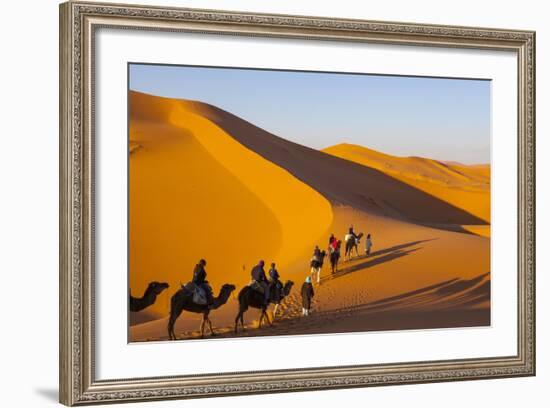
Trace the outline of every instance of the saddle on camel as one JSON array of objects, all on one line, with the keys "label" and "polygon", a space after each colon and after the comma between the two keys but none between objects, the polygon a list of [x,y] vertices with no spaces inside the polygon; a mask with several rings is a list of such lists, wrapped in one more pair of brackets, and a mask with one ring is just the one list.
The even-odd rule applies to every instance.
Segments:
[{"label": "saddle on camel", "polygon": [[201,259],[194,268],[192,281],[184,285],[172,296],[170,306],[170,314],[168,324],[168,331],[169,339],[172,340],[178,339],[175,332],[175,322],[184,310],[193,313],[198,313],[202,315],[200,330],[201,337],[204,337],[205,331],[205,325],[208,324],[211,334],[215,335],[209,316],[212,311],[217,309],[227,303],[231,294],[236,288],[234,285],[227,283],[222,286],[217,297],[213,296],[212,289],[206,279],[205,260]]}]

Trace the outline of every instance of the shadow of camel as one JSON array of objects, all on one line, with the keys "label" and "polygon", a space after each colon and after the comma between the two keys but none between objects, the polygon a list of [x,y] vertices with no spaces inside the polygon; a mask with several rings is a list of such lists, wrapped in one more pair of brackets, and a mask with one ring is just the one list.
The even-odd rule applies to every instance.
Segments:
[{"label": "shadow of camel", "polygon": [[485,277],[489,276],[489,271],[483,274],[471,279],[467,280],[458,280],[448,285],[442,287],[437,290],[435,294],[442,295],[446,295],[450,294],[464,291],[473,287],[483,281]]},{"label": "shadow of camel", "polygon": [[[490,272],[488,272],[470,279],[454,278],[375,301],[320,311],[315,311],[306,318],[289,317],[278,320],[276,325],[264,327],[260,330],[255,330],[253,336],[289,335],[339,333],[390,330],[408,330],[489,326],[491,322],[491,308],[486,302],[490,300],[491,292]],[[218,336],[221,337],[248,337],[252,334],[242,333],[236,336],[230,330]]]},{"label": "shadow of camel", "polygon": [[369,258],[386,254],[387,253],[395,251],[404,249],[418,244],[433,241],[439,239],[437,238],[430,238],[432,239],[428,239],[413,241],[401,244],[386,248],[375,251],[370,254],[370,256],[362,255],[357,258],[353,258],[356,259]]},{"label": "shadow of camel", "polygon": [[396,259],[406,256],[421,249],[421,247],[408,250],[399,250],[380,257],[363,262],[349,267],[338,270],[338,271],[322,280],[320,281],[335,279],[348,274],[355,272],[359,270],[370,268],[377,265],[395,260]]},{"label": "shadow of camel", "polygon": [[[490,301],[491,291],[490,271],[470,279],[454,278],[408,292],[371,302],[315,313],[315,318],[324,321],[333,321],[344,327],[350,326],[343,331],[424,329],[442,327],[454,327],[483,326],[490,325],[490,306],[486,306],[486,302]],[[342,321],[349,320],[349,324]]]},{"label": "shadow of camel", "polygon": [[[321,279],[321,282],[331,280],[362,269],[366,269],[383,263],[389,262],[410,254],[422,248],[420,247],[406,250],[404,249],[418,244],[435,240],[436,238],[414,241],[413,241],[397,245],[376,251],[370,254],[370,256],[363,255],[352,259],[351,261],[362,260],[366,260],[366,261],[340,269],[334,273]],[[350,261],[345,262],[349,263]]]}]

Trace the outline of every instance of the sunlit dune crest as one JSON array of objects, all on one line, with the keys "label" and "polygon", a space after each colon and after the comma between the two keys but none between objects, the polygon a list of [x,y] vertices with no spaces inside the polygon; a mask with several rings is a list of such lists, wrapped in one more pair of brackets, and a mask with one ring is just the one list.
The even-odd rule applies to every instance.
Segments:
[{"label": "sunlit dune crest", "polygon": [[490,165],[477,165],[469,166],[457,163],[448,163],[420,157],[399,157],[393,156],[360,146],[343,143],[323,149],[326,153],[373,168],[377,169],[393,177],[470,213],[488,222],[490,221]]}]

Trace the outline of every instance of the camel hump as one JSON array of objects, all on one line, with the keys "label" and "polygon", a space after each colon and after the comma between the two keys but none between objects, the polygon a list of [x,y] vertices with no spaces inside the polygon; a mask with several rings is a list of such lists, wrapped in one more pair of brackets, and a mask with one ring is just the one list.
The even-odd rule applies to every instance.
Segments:
[{"label": "camel hump", "polygon": [[181,287],[184,291],[193,293],[195,291],[196,287],[195,283],[191,281],[184,284],[181,284]]}]

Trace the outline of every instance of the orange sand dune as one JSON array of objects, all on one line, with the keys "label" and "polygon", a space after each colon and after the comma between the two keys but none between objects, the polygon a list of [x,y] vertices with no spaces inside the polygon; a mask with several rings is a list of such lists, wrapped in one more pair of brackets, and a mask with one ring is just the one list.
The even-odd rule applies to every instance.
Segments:
[{"label": "orange sand dune", "polygon": [[448,201],[460,201],[435,196],[430,192],[425,192],[408,182],[404,182],[378,169],[360,164],[300,145],[278,137],[236,116],[213,106],[204,104],[208,107],[206,117],[222,128],[244,146],[288,171],[298,179],[312,187],[334,204],[345,205],[371,213],[441,227],[445,225],[487,225],[488,221],[482,217],[482,210],[478,216]]},{"label": "orange sand dune", "polygon": [[[216,291],[222,283],[242,284],[249,281],[249,270],[261,257],[267,261],[276,260],[283,265],[303,252],[306,244],[299,239],[302,231],[307,231],[313,239],[324,234],[332,220],[331,206],[321,195],[280,168],[244,147],[203,116],[203,105],[130,92],[130,186],[129,190],[130,252],[130,286],[133,296],[140,296],[150,281],[167,281],[171,286],[149,310],[164,314],[168,313],[168,298],[179,286],[179,282],[186,282],[191,279],[193,267],[199,258],[206,258],[210,281]],[[307,211],[294,202],[308,202]]]},{"label": "orange sand dune", "polygon": [[360,146],[348,144],[340,144],[323,149],[326,153],[379,170],[397,179],[480,218],[485,221],[490,222],[490,165],[467,166],[456,163],[449,164],[430,159],[415,157],[398,157],[389,155]]},{"label": "orange sand dune", "polygon": [[397,175],[401,178],[412,179],[443,185],[447,187],[456,186],[469,189],[486,191],[489,186],[490,178],[489,165],[475,165],[469,166],[454,162],[444,162],[431,159],[413,156],[409,157],[402,157],[394,156],[361,146],[346,143],[342,143],[322,149],[321,151],[378,169],[388,174]]},{"label": "orange sand dune", "polygon": [[[490,269],[490,240],[483,237],[431,228],[369,214],[347,207],[335,206],[331,230],[341,239],[351,222],[358,231],[372,234],[374,246],[371,257],[365,257],[364,246],[360,247],[360,256],[349,262],[342,262],[337,273],[332,276],[328,263],[323,268],[320,286],[316,284],[312,319],[300,318],[301,306],[299,287],[308,272],[307,257],[302,260],[301,267],[281,270],[284,279],[294,279],[298,284],[282,306],[283,313],[274,327],[257,330],[259,311],[250,309],[244,317],[248,330],[240,335],[306,334],[371,330],[420,329],[431,328],[475,326],[490,324],[490,278],[487,274]],[[130,332],[134,341],[153,340],[167,340],[166,318],[131,327]],[[212,314],[212,320],[220,337],[233,336],[232,327],[237,311],[237,303],[233,300]],[[183,338],[198,337],[199,316],[185,313],[176,324],[177,333]],[[326,239],[315,241],[322,247],[326,247]]]},{"label": "orange sand dune", "polygon": [[[225,111],[203,103],[170,99],[130,92],[130,288],[134,296],[140,295],[150,280],[167,281],[171,286],[147,312],[162,318],[150,321],[141,311],[130,330],[130,340],[166,340],[166,316],[169,298],[182,282],[189,280],[194,263],[201,257],[208,259],[207,272],[216,293],[222,283],[231,282],[240,289],[248,282],[250,266],[260,258],[277,261],[283,280],[292,279],[297,285],[282,307],[284,317],[273,328],[256,330],[258,310],[250,310],[245,317],[249,329],[244,335],[298,334],[393,329],[451,327],[486,325],[490,323],[490,238],[459,232],[469,228],[480,235],[488,235],[490,214],[482,212],[483,204],[467,204],[474,194],[488,194],[489,169],[413,159],[400,165],[407,169],[407,178],[369,164],[311,149],[275,136]],[[309,260],[314,244],[326,249],[330,232],[341,238],[351,224],[358,231],[373,234],[373,255],[365,259],[362,246],[360,257],[342,264],[337,275],[331,275],[326,262],[314,302],[314,319],[301,319],[299,289],[309,270]],[[227,304],[210,315],[221,336],[228,336],[237,311],[236,292]],[[195,338],[200,316],[184,312],[176,324],[176,331],[183,338]],[[462,203],[453,195],[467,197]]]}]

